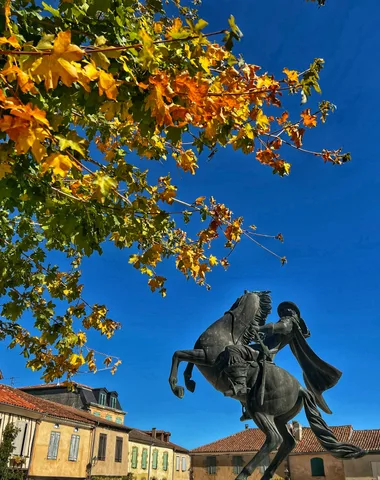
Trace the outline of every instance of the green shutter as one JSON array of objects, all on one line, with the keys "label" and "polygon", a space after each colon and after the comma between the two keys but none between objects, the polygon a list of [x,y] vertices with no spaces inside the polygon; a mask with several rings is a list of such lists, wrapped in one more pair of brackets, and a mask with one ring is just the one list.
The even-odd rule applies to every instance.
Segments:
[{"label": "green shutter", "polygon": [[157,469],[158,465],[158,451],[156,448],[153,452],[152,468],[155,469]]},{"label": "green shutter", "polygon": [[311,472],[312,476],[325,476],[324,467],[324,463],[322,458],[314,458],[310,460],[311,466]]},{"label": "green shutter", "polygon": [[166,471],[168,470],[168,452],[164,452],[163,455],[163,470]]},{"label": "green shutter", "polygon": [[148,451],[145,447],[142,452],[142,456],[141,465],[142,469],[147,469],[147,463]]},{"label": "green shutter", "polygon": [[133,447],[132,450],[132,468],[137,468],[137,461],[138,453],[138,449],[137,447]]}]

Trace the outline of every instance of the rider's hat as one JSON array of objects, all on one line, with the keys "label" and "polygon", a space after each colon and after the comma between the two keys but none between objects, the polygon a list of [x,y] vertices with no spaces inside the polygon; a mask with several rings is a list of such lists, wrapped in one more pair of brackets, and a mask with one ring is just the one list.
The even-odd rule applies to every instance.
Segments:
[{"label": "rider's hat", "polygon": [[295,304],[292,302],[288,301],[284,301],[278,305],[277,311],[280,317],[281,315],[281,313],[279,313],[285,309],[292,309],[299,317],[301,316],[300,311],[296,304]]},{"label": "rider's hat", "polygon": [[296,304],[293,304],[295,303],[288,301],[287,301],[280,303],[278,306],[277,311],[280,317],[281,317],[281,311],[284,309],[290,309],[294,311],[297,314],[298,318],[298,323],[304,336],[305,337],[309,337],[310,333],[304,321],[301,316],[300,311]]}]

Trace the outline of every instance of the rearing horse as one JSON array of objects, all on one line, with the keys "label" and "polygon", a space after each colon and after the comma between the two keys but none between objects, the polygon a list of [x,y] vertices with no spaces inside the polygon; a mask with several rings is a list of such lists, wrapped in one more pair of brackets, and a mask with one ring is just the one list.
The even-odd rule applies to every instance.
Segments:
[{"label": "rearing horse", "polygon": [[[272,451],[278,451],[263,475],[262,480],[270,480],[281,463],[295,447],[296,441],[287,428],[287,423],[297,415],[303,407],[312,430],[322,447],[338,458],[358,458],[368,453],[355,446],[339,442],[323,419],[317,407],[314,395],[311,391],[302,387],[298,381],[286,371],[270,362],[266,363],[266,377],[263,386],[264,391],[263,402],[259,391],[262,380],[262,371],[257,363],[252,362],[247,379],[248,394],[243,397],[234,397],[245,405],[250,416],[265,435],[266,439],[261,449],[243,469],[235,480],[246,480]],[[255,337],[255,328],[264,324],[271,310],[270,292],[245,292],[220,319],[215,322],[198,338],[193,350],[183,350],[174,352],[169,382],[173,393],[181,399],[184,395],[184,387],[177,385],[178,366],[181,361],[189,362],[184,374],[186,388],[192,393],[195,389],[195,382],[190,378],[195,364],[203,375],[218,391],[225,392],[230,389],[230,381],[223,371],[220,360],[227,345],[248,345]]]}]

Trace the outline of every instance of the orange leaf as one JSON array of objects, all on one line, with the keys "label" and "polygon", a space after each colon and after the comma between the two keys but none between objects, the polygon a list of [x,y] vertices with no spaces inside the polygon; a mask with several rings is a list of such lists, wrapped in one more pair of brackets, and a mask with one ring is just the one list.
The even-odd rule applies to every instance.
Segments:
[{"label": "orange leaf", "polygon": [[317,116],[315,115],[311,115],[311,113],[310,108],[305,110],[301,113],[301,117],[303,118],[303,122],[305,126],[311,128],[316,126],[317,124]]},{"label": "orange leaf", "polygon": [[43,171],[47,171],[50,168],[52,168],[54,174],[62,176],[66,176],[67,172],[73,167],[73,163],[69,157],[60,153],[56,153],[49,155],[43,164]]},{"label": "orange leaf", "polygon": [[287,121],[289,116],[289,114],[286,110],[281,116],[281,117],[277,118],[279,117],[276,118],[279,125],[281,125]]},{"label": "orange leaf", "polygon": [[117,94],[118,93],[116,81],[112,74],[100,70],[99,75],[99,93],[101,96],[104,92],[106,94],[107,98],[111,99],[116,100]]}]

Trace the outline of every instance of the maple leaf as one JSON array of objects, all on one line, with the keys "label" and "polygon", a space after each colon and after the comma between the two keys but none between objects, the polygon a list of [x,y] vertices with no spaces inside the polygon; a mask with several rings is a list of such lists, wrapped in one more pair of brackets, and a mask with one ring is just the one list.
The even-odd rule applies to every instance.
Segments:
[{"label": "maple leaf", "polygon": [[317,116],[311,114],[310,108],[309,108],[305,110],[301,113],[302,120],[303,119],[304,126],[311,128],[316,126],[317,124]]},{"label": "maple leaf", "polygon": [[53,153],[46,158],[42,164],[44,173],[50,168],[52,169],[54,174],[65,177],[74,164],[70,158],[66,155],[59,153]]},{"label": "maple leaf", "polygon": [[12,36],[8,37],[0,37],[0,45],[7,44],[8,44],[15,48],[20,48],[20,45],[17,39],[13,34]]},{"label": "maple leaf", "polygon": [[84,51],[76,45],[71,44],[71,31],[59,32],[54,42],[52,54],[44,56],[35,61],[31,71],[33,76],[42,77],[45,81],[45,86],[46,90],[53,89],[57,87],[59,79],[67,86],[70,86],[79,79],[79,75],[82,71],[81,65],[75,62],[83,59]]},{"label": "maple leaf", "polygon": [[210,255],[209,259],[209,263],[211,267],[218,265],[218,262],[217,257],[213,256],[215,255]]},{"label": "maple leaf", "polygon": [[33,80],[29,76],[29,75],[22,70],[17,66],[14,65],[1,71],[2,74],[6,76],[8,81],[12,81],[14,76],[18,77],[17,78],[17,82],[22,92],[26,93],[30,91],[34,94],[38,93],[36,88],[35,88]]},{"label": "maple leaf", "polygon": [[197,159],[193,151],[191,150],[185,150],[187,151],[183,151],[178,155],[176,155],[177,165],[181,167],[185,172],[189,172],[193,175],[195,174],[198,167],[197,163]]},{"label": "maple leaf", "polygon": [[292,83],[297,83],[298,81],[298,75],[299,75],[297,71],[293,70],[289,70],[288,68],[284,68],[283,71],[287,76],[289,82]]},{"label": "maple leaf", "polygon": [[12,172],[12,168],[10,164],[6,162],[1,162],[0,165],[0,179],[4,178],[7,174]]},{"label": "maple leaf", "polygon": [[104,92],[105,93],[108,99],[116,100],[117,94],[118,93],[116,80],[115,79],[112,75],[112,74],[100,70],[99,73],[99,79],[98,83],[99,89],[99,93],[101,96]]},{"label": "maple leaf", "polygon": [[276,119],[279,125],[281,125],[287,121],[289,116],[289,114],[286,110],[281,116],[281,117],[278,118],[278,116]]},{"label": "maple leaf", "polygon": [[148,95],[145,101],[145,110],[150,109],[152,114],[155,118],[159,126],[164,125],[173,125],[172,116],[171,118],[169,105],[165,103],[165,98],[171,101],[171,93],[169,87],[169,80],[166,74],[161,73],[160,75],[151,76],[149,79],[150,86]]}]

